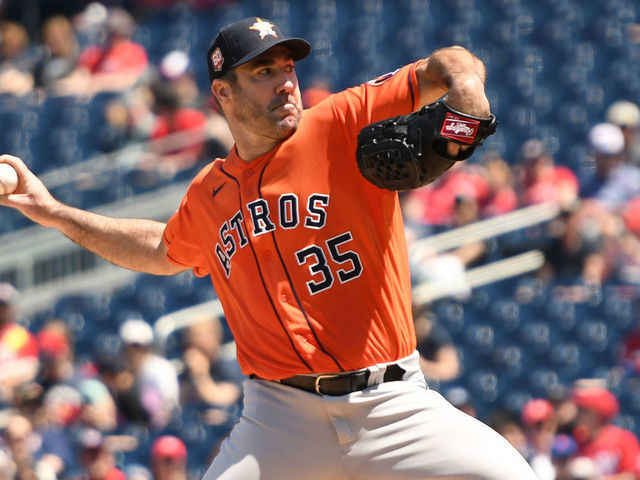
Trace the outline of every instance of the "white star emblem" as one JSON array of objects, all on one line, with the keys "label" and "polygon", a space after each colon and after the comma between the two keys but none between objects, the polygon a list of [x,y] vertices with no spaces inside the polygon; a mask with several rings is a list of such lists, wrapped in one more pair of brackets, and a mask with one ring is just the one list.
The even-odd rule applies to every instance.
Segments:
[{"label": "white star emblem", "polygon": [[248,29],[259,31],[260,39],[264,39],[268,35],[278,38],[277,34],[273,29],[274,25],[267,21],[260,19],[258,16],[256,19],[257,21]]}]

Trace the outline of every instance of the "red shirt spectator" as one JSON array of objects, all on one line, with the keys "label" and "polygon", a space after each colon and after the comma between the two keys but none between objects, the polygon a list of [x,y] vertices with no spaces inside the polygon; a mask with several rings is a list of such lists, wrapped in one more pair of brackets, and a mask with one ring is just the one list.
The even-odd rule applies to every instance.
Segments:
[{"label": "red shirt spectator", "polygon": [[160,84],[153,87],[155,101],[156,121],[152,130],[151,139],[156,141],[177,133],[184,132],[181,136],[168,138],[166,142],[154,142],[152,160],[147,160],[149,166],[156,166],[163,170],[174,173],[181,170],[192,167],[198,160],[204,146],[205,134],[206,116],[198,110],[180,106],[177,94],[170,85]]},{"label": "red shirt spectator", "polygon": [[58,93],[62,95],[92,95],[102,91],[119,91],[132,88],[148,66],[148,56],[143,47],[131,41],[135,28],[134,19],[125,11],[118,8],[111,8],[108,13],[106,22],[107,38],[103,45],[93,45],[88,47],[80,54],[76,68],[73,73],[59,82],[56,86]]},{"label": "red shirt spectator", "polygon": [[506,213],[515,209],[518,205],[518,200],[517,195],[513,187],[513,182],[511,169],[506,161],[496,152],[488,152],[484,157],[484,162],[489,191],[487,198],[482,201],[480,205],[481,212],[483,217],[489,217]]},{"label": "red shirt spectator", "polygon": [[20,384],[32,380],[37,373],[38,361],[38,346],[35,336],[16,322],[17,310],[16,306],[18,293],[10,284],[0,282],[0,396],[10,399],[14,388]]},{"label": "red shirt spectator", "polygon": [[486,180],[479,170],[475,166],[458,163],[443,175],[438,181],[423,188],[409,192],[406,204],[406,215],[414,221],[432,225],[446,225],[452,222],[456,204],[456,197],[460,196],[473,199],[480,204],[488,196],[488,185]]},{"label": "red shirt spectator", "polygon": [[529,205],[544,202],[553,202],[565,206],[570,206],[575,203],[578,197],[579,186],[577,178],[573,172],[566,167],[555,165],[553,157],[548,153],[542,141],[535,139],[530,139],[523,145],[520,155],[522,169],[521,174],[521,186],[522,204]]},{"label": "red shirt spectator", "polygon": [[101,73],[120,73],[126,71],[131,71],[140,73],[145,70],[148,64],[148,59],[147,54],[143,47],[125,38],[121,38],[111,45],[105,46],[89,46],[82,52],[78,61],[78,66],[87,68],[92,74]]},{"label": "red shirt spectator", "polygon": [[579,446],[579,454],[593,459],[598,466],[601,473],[606,476],[620,473],[635,472],[637,467],[637,460],[640,454],[640,444],[636,436],[631,432],[609,423],[619,413],[619,405],[615,396],[605,388],[597,387],[575,389],[572,396],[574,402],[578,408],[577,426],[573,432]]},{"label": "red shirt spectator", "polygon": [[[205,128],[206,118],[203,113],[198,110],[187,108],[181,108],[173,112],[168,112],[158,116],[151,135],[151,140],[157,140],[174,133],[201,128]],[[192,145],[182,148],[176,150],[181,151],[189,150],[196,154],[201,152],[203,145],[202,139]]]},{"label": "red shirt spectator", "polygon": [[614,425],[607,425],[584,447],[580,451],[581,455],[589,457],[593,459],[599,467],[603,474],[610,474],[635,471],[637,458],[640,453],[640,448],[637,437],[631,432]]}]

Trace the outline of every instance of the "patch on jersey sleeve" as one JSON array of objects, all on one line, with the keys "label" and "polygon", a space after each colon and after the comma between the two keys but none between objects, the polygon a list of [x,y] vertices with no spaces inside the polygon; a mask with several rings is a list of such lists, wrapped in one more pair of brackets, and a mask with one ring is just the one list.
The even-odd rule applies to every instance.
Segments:
[{"label": "patch on jersey sleeve", "polygon": [[401,68],[399,68],[395,70],[382,75],[378,77],[367,82],[366,82],[368,85],[377,86],[381,85],[387,81],[395,75],[400,69]]}]

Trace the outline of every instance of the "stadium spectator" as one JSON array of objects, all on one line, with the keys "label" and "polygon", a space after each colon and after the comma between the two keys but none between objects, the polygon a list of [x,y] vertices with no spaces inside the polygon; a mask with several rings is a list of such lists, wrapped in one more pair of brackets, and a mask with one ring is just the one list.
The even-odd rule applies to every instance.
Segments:
[{"label": "stadium spectator", "polygon": [[85,471],[74,479],[76,480],[126,480],[124,473],[117,468],[114,455],[109,446],[107,440],[98,430],[92,429],[85,429],[78,436],[78,441],[80,452],[80,463]]},{"label": "stadium spectator", "polygon": [[640,167],[625,163],[624,150],[624,135],[618,126],[608,123],[601,123],[592,127],[589,132],[589,144],[595,156],[595,172],[585,175],[581,180],[581,188],[580,195],[584,198],[597,198],[608,210],[616,212],[623,210],[627,202],[633,198],[640,195]]},{"label": "stadium spectator", "polygon": [[555,480],[571,480],[571,474],[569,470],[570,463],[577,451],[577,445],[574,438],[570,435],[564,433],[555,435],[552,443],[551,452],[552,461],[555,472]]},{"label": "stadium spectator", "polygon": [[526,458],[527,456],[527,439],[522,427],[521,423],[517,417],[510,413],[502,410],[498,410],[490,413],[488,420],[488,425],[501,435]]},{"label": "stadium spectator", "polygon": [[634,480],[637,467],[637,460],[640,454],[640,445],[635,435],[631,432],[614,425],[612,422],[619,412],[619,404],[615,396],[607,388],[596,386],[586,386],[573,389],[572,397],[578,408],[577,424],[573,434],[578,444],[579,450],[579,455],[591,458],[596,464],[601,474],[611,480]]},{"label": "stadium spectator", "polygon": [[5,453],[12,459],[13,469],[22,473],[25,477],[17,476],[11,478],[34,478],[27,475],[31,473],[42,476],[36,478],[55,478],[62,475],[73,458],[68,438],[61,434],[54,438],[49,432],[35,424],[27,417],[19,414],[14,414],[9,417],[3,431]]},{"label": "stadium spectator", "polygon": [[71,75],[59,82],[59,93],[70,95],[93,95],[99,92],[108,91],[123,91],[134,86],[148,67],[148,58],[145,50],[142,46],[131,41],[135,28],[135,23],[131,15],[121,8],[111,8],[108,12],[105,26],[107,31],[106,40],[103,45],[92,45],[83,50],[79,57],[77,67]]},{"label": "stadium spectator", "polygon": [[417,349],[420,354],[420,366],[422,371],[430,385],[435,381],[451,381],[457,378],[460,373],[460,360],[452,339],[448,332],[440,325],[436,321],[432,313],[425,311],[421,311],[415,316],[414,321],[417,339]]},{"label": "stadium spectator", "polygon": [[154,97],[149,86],[145,84],[136,86],[127,92],[106,102],[103,111],[104,121],[96,135],[99,149],[104,152],[110,152],[123,148],[130,143],[149,140],[156,119],[153,110]]},{"label": "stadium spectator", "polygon": [[198,108],[200,104],[200,92],[194,77],[190,59],[185,52],[178,50],[174,50],[165,55],[161,61],[158,68],[161,77],[170,87],[175,92],[179,102],[180,107]]},{"label": "stadium spectator", "polygon": [[577,177],[569,168],[555,165],[555,161],[541,140],[534,138],[524,143],[520,151],[519,160],[519,189],[521,196],[521,204],[530,205],[545,202],[553,202],[564,208],[571,208],[576,205],[579,187]]},{"label": "stadium spectator", "polygon": [[214,96],[209,96],[209,98],[203,102],[203,111],[207,119],[205,128],[206,134],[205,148],[202,156],[206,159],[216,158],[227,154],[235,144],[225,117],[221,113],[219,107],[216,103]]},{"label": "stadium spectator", "polygon": [[627,333],[621,342],[620,349],[620,362],[629,376],[637,377],[640,373],[640,322],[636,321],[635,328]]},{"label": "stadium spectator", "polygon": [[489,192],[487,196],[480,205],[481,217],[490,217],[503,214],[513,210],[518,206],[518,198],[513,185],[513,177],[511,169],[508,163],[496,152],[490,151],[483,156],[483,164],[486,171]]},{"label": "stadium spectator", "polygon": [[96,357],[95,361],[100,378],[108,389],[112,397],[116,401],[118,425],[130,425],[143,426],[148,424],[150,416],[141,403],[141,398],[139,386],[135,381],[134,375],[127,367],[126,360],[119,354],[107,352],[99,352]]},{"label": "stadium spectator", "polygon": [[527,459],[536,474],[540,480],[555,480],[555,469],[552,463],[552,447],[556,430],[556,424],[554,412],[552,404],[548,400],[541,398],[535,398],[528,401],[523,405],[521,413],[524,430],[527,440],[527,448],[528,452]]},{"label": "stadium spectator", "polygon": [[97,379],[93,378],[81,380],[78,387],[82,399],[81,410],[79,416],[84,425],[94,428],[103,432],[108,432],[114,430],[117,425],[117,408],[114,400],[105,385]]},{"label": "stadium spectator", "polygon": [[154,480],[189,480],[186,463],[187,457],[187,450],[185,444],[178,437],[167,435],[156,438],[152,446],[150,458],[150,465]]},{"label": "stadium spectator", "polygon": [[203,402],[207,404],[221,406],[229,406],[234,404],[241,398],[241,384],[244,379],[234,354],[230,355],[226,353],[229,349],[222,345],[223,335],[221,322],[216,316],[206,316],[195,320],[195,323],[186,330],[183,343],[183,360],[185,367],[185,371],[181,378],[181,391],[183,402],[188,403]]},{"label": "stadium spectator", "polygon": [[17,322],[18,310],[18,292],[13,286],[7,283],[0,283],[0,399],[7,401],[12,400],[14,390],[18,385],[34,380],[38,370],[38,346],[35,336]]},{"label": "stadium spectator", "polygon": [[29,38],[26,29],[21,24],[7,20],[2,20],[0,23],[0,93],[10,94],[18,96],[22,96],[31,91],[33,84],[33,77],[31,73],[33,69],[34,62],[34,58],[29,46]]},{"label": "stadium spectator", "polygon": [[[151,163],[169,176],[173,176],[176,172],[191,168],[198,162],[204,146],[206,117],[202,112],[193,108],[181,106],[178,94],[170,84],[156,84],[152,90],[155,98],[154,107],[156,114],[156,120],[151,133],[151,138],[154,142],[152,148],[155,155]],[[181,132],[180,136],[173,135]]]},{"label": "stadium spectator", "polygon": [[35,86],[49,90],[53,89],[59,80],[68,76],[74,71],[79,53],[79,48],[72,25],[66,17],[57,15],[47,19],[42,27],[42,45],[38,53],[38,59],[34,69]]},{"label": "stadium spectator", "polygon": [[554,410],[554,415],[556,422],[556,428],[558,435],[563,434],[571,435],[575,427],[575,423],[577,415],[577,407],[571,397],[571,389],[562,382],[548,388],[547,394],[547,398],[550,402]]},{"label": "stadium spectator", "polygon": [[486,177],[482,166],[460,162],[455,164],[433,183],[422,188],[408,192],[403,203],[403,211],[409,222],[419,225],[442,226],[451,226],[455,211],[455,197],[462,196],[472,198],[481,204],[488,195],[488,187]]},{"label": "stadium spectator", "polygon": [[19,415],[13,415],[7,419],[2,434],[2,463],[0,466],[5,476],[0,477],[8,479],[18,478],[22,479],[37,478],[35,470],[34,450],[32,439],[32,426],[28,419]]},{"label": "stadium spectator", "polygon": [[73,344],[68,335],[68,331],[65,324],[61,321],[57,320],[53,320],[46,323],[45,325],[36,335],[38,343],[40,356],[40,369],[38,377],[39,383],[46,389],[59,384],[66,384],[76,387],[80,379],[74,363]]},{"label": "stadium spectator", "polygon": [[152,427],[159,428],[165,427],[179,408],[179,386],[176,371],[168,360],[154,353],[153,348],[154,335],[151,326],[142,320],[132,319],[123,323],[120,328],[120,337],[123,343],[125,357],[138,385],[141,404],[148,413]]},{"label": "stadium spectator", "polygon": [[613,103],[607,109],[605,114],[606,122],[616,125],[621,129],[624,136],[624,150],[625,162],[640,166],[640,108],[633,102],[621,100]]},{"label": "stadium spectator", "polygon": [[542,275],[561,282],[571,278],[580,277],[583,282],[594,285],[599,285],[611,274],[610,253],[620,233],[620,223],[615,215],[602,208],[598,202],[581,202],[579,207],[573,211],[562,211],[560,216],[551,230],[551,240],[544,248],[546,262]]}]

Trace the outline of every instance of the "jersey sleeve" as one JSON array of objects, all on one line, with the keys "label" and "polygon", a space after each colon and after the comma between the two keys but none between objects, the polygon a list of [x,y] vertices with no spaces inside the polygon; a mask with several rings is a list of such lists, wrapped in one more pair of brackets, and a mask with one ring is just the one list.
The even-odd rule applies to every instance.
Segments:
[{"label": "jersey sleeve", "polygon": [[194,274],[198,276],[203,277],[209,274],[209,270],[200,240],[200,236],[196,227],[196,221],[198,209],[197,204],[197,197],[192,187],[191,187],[184,197],[178,210],[170,218],[164,231],[163,240],[167,248],[167,257],[170,262],[174,264],[193,268]]},{"label": "jersey sleeve", "polygon": [[419,104],[419,90],[416,69],[417,63],[413,63],[391,72],[356,87],[350,88],[331,97],[334,114],[339,122],[346,126],[349,132],[355,135],[365,126],[378,121],[396,116],[410,113],[416,109]]}]

